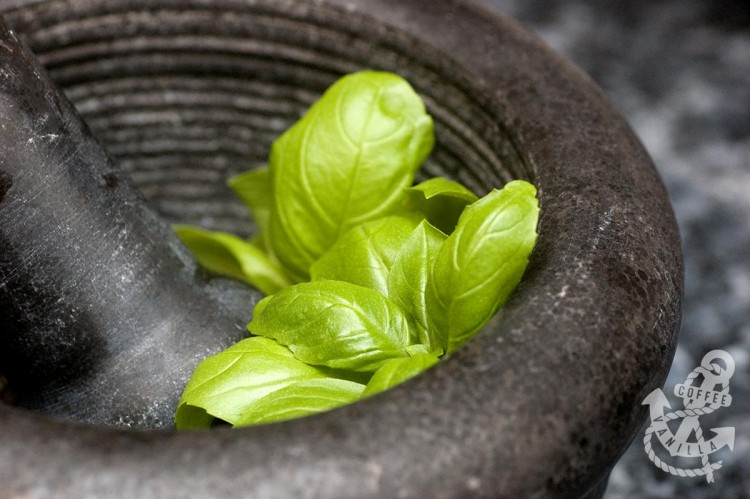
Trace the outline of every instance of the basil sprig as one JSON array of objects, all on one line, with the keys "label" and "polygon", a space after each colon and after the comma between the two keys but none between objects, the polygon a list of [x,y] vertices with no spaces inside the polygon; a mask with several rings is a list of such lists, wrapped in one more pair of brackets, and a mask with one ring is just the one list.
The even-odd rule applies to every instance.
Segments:
[{"label": "basil sprig", "polygon": [[182,396],[175,419],[178,429],[206,428],[220,421],[236,426],[274,422],[331,409],[380,392],[419,374],[468,340],[505,303],[523,275],[535,240],[539,210],[534,185],[516,180],[480,199],[465,187],[448,179],[434,178],[411,187],[416,171],[429,153],[434,141],[431,121],[420,98],[403,78],[387,73],[369,71],[351,74],[336,82],[306,114],[273,144],[268,167],[236,175],[227,183],[249,209],[259,231],[252,240],[187,226],[176,226],[179,235],[207,270],[249,282],[268,295],[258,303],[248,329],[253,336],[204,361],[195,370]]}]

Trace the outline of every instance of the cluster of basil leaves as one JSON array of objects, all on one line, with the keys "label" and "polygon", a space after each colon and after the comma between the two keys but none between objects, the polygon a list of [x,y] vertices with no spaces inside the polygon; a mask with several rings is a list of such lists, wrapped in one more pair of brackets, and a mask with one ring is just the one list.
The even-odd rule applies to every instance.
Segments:
[{"label": "cluster of basil leaves", "polygon": [[481,198],[456,182],[437,177],[413,186],[415,174],[434,144],[433,124],[421,99],[404,79],[391,73],[366,71],[347,75],[332,85],[304,116],[274,143],[267,168],[252,170],[229,180],[229,185],[248,206],[260,232],[251,240],[182,224],[174,229],[205,269],[248,282],[268,295],[258,303],[248,328],[252,336],[198,364],[183,394],[174,420],[179,429],[207,428],[218,420],[238,426],[279,421],[330,409],[385,390],[427,369],[478,331],[506,300],[522,276],[536,239],[538,204],[534,185],[515,180]]}]

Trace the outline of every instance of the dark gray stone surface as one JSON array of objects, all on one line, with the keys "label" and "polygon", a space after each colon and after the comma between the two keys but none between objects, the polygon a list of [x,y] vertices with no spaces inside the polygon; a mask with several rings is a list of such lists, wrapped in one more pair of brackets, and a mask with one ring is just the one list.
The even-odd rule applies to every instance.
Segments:
[{"label": "dark gray stone surface", "polygon": [[245,336],[250,306],[230,312],[229,299],[253,301],[246,291],[225,292],[227,301],[220,301],[200,276],[195,263],[166,223],[158,219],[129,180],[118,171],[72,106],[59,93],[32,53],[24,50],[0,18],[0,174],[10,184],[0,201],[0,361],[4,376],[15,381],[12,397],[19,406],[43,411],[51,415],[90,423],[148,428],[173,427],[174,411],[192,370],[207,352],[217,353]]},{"label": "dark gray stone surface", "polygon": [[[460,2],[377,0],[309,2],[229,0],[207,4],[201,0],[13,0],[9,17],[79,108],[119,165],[156,194],[153,199],[167,217],[198,201],[226,205],[206,176],[239,159],[258,159],[276,129],[294,117],[310,97],[343,72],[368,66],[400,71],[422,92],[435,118],[438,143],[429,171],[459,178],[481,192],[514,177],[530,178],[539,188],[542,211],[539,240],[525,278],[500,315],[461,350],[423,376],[378,396],[322,415],[265,427],[195,433],[148,432],[62,422],[0,404],[0,495],[58,495],[64,497],[99,497],[113,492],[134,497],[239,495],[250,490],[260,497],[351,497],[580,496],[598,486],[640,426],[642,397],[664,381],[674,348],[682,289],[680,245],[667,196],[648,157],[621,116],[580,71],[509,20],[496,19]],[[9,188],[5,202],[24,203],[23,193]],[[207,210],[207,222],[228,212]],[[254,106],[274,104],[260,114]],[[68,242],[52,240],[53,249]]]},{"label": "dark gray stone surface", "polygon": [[719,455],[725,466],[716,473],[716,482],[710,485],[702,478],[679,478],[660,471],[647,460],[640,433],[612,474],[606,497],[748,497],[750,486],[750,255],[750,63],[750,3],[741,1],[668,0],[651,2],[628,0],[613,2],[534,0],[491,0],[486,3],[525,22],[561,53],[569,57],[592,76],[627,117],[652,156],[668,188],[676,212],[684,248],[686,288],[681,333],[675,360],[664,392],[670,392],[675,383],[681,383],[706,352],[719,347],[727,351],[735,358],[736,370],[730,383],[733,405],[716,413],[703,427],[736,426],[735,451],[723,450]]}]

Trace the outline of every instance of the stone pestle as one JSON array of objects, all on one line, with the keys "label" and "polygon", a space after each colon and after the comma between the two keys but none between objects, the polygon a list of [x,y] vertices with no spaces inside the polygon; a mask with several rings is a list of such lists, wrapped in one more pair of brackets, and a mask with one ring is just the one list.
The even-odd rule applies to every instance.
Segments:
[{"label": "stone pestle", "polygon": [[58,90],[37,61],[0,19],[0,322],[0,371],[9,380],[16,406],[84,422],[145,428],[172,427],[172,416],[185,383],[197,362],[241,339],[259,293],[223,279],[206,279],[170,228],[156,216],[126,177],[118,171],[64,95]]}]

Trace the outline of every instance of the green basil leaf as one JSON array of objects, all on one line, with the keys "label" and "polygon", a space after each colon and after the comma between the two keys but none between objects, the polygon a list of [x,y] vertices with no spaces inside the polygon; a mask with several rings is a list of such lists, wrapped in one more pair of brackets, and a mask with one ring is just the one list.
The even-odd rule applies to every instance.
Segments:
[{"label": "green basil leaf", "polygon": [[536,229],[539,209],[534,186],[524,181],[517,180],[509,183],[501,190],[495,190],[467,208],[461,216],[455,231],[444,243],[436,256],[428,282],[426,297],[426,307],[431,326],[449,339],[448,352],[453,351],[484,325],[507,299],[522,277],[536,239]]},{"label": "green basil leaf", "polygon": [[268,243],[268,227],[272,205],[273,195],[269,167],[261,167],[243,172],[228,179],[227,184],[239,198],[243,201],[255,223],[257,231],[251,239],[252,243],[267,253],[269,257],[276,263],[277,259],[270,253],[271,249]]},{"label": "green basil leaf", "polygon": [[325,411],[354,402],[360,398],[366,386],[350,381],[333,378],[318,378],[296,382],[266,396],[253,405],[241,416],[240,421],[234,426],[244,426],[277,422],[309,415]]},{"label": "green basil leaf", "polygon": [[422,198],[428,200],[444,197],[449,198],[463,199],[466,205],[470,204],[478,200],[477,196],[471,191],[460,183],[441,177],[434,177],[420,183],[407,189],[410,192],[419,193]]},{"label": "green basil leaf", "polygon": [[220,353],[205,359],[195,369],[182,395],[175,417],[175,423],[178,429],[208,428],[215,417],[232,424],[237,424],[242,421],[242,416],[262,398],[295,382],[327,377],[320,370],[296,359],[288,349],[274,341],[266,338],[249,338],[241,341]]},{"label": "green basil leaf", "polygon": [[243,281],[255,287],[267,295],[272,294],[292,284],[281,268],[266,254],[262,250],[251,243],[231,234],[217,231],[212,231],[189,225],[174,225],[173,229],[201,265],[209,271]]},{"label": "green basil leaf", "polygon": [[459,218],[465,207],[478,199],[475,194],[459,183],[440,177],[435,177],[407,189],[410,205],[422,212],[431,223],[446,234],[450,234],[454,229]]},{"label": "green basil leaf", "polygon": [[266,166],[262,168],[252,169],[232,177],[227,180],[227,184],[232,190],[243,202],[247,207],[254,220],[260,234],[263,235],[267,230],[272,202],[272,189],[269,170]]},{"label": "green basil leaf", "polygon": [[313,281],[326,279],[344,281],[378,291],[388,297],[388,276],[395,259],[401,248],[422,218],[415,213],[401,216],[391,216],[378,219],[356,226],[348,231],[318,260],[311,267],[311,277]]},{"label": "green basil leaf", "polygon": [[427,347],[429,351],[435,351],[444,350],[447,345],[447,337],[441,338],[437,329],[428,327],[427,312],[425,300],[425,292],[429,273],[436,255],[446,238],[444,234],[426,221],[422,221],[403,244],[394,262],[387,281],[388,295],[414,322],[419,337],[419,341]]},{"label": "green basil leaf", "polygon": [[381,72],[360,72],[345,76],[332,85],[310,109],[305,116],[288,130],[273,144],[269,163],[273,188],[273,205],[269,225],[269,241],[274,253],[298,280],[306,280],[311,265],[343,234],[354,225],[390,214],[402,206],[406,188],[412,183],[416,171],[429,153],[434,142],[432,119],[425,112],[424,103],[407,82],[397,75]]},{"label": "green basil leaf", "polygon": [[364,397],[370,396],[391,388],[419,374],[432,366],[439,361],[437,356],[430,354],[419,354],[411,357],[393,359],[382,365],[373,375],[371,379],[366,386],[362,395]]},{"label": "green basil leaf", "polygon": [[410,356],[413,356],[421,354],[430,354],[439,357],[443,353],[441,349],[435,350],[431,350],[425,345],[421,343],[417,343],[407,346],[405,349]]},{"label": "green basil leaf", "polygon": [[294,285],[260,301],[248,328],[251,333],[275,339],[280,343],[289,347],[296,357],[306,363],[356,371],[374,371],[387,360],[408,355],[405,348],[410,342],[408,321],[401,310],[388,299],[377,291],[345,282],[325,280]]}]

